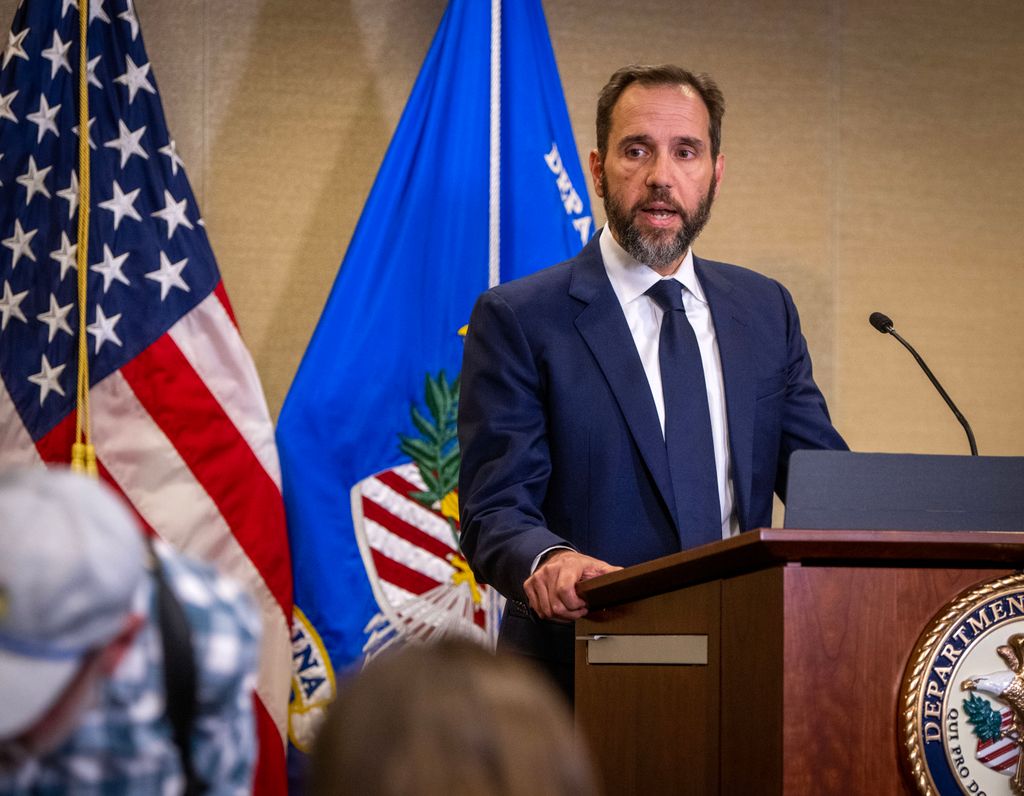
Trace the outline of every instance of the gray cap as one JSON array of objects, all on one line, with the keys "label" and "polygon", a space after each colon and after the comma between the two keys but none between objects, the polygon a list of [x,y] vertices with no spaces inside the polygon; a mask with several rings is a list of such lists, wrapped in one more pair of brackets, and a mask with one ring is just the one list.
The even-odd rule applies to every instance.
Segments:
[{"label": "gray cap", "polygon": [[0,473],[0,706],[0,738],[16,736],[44,715],[76,673],[84,655],[112,641],[125,626],[131,612],[134,594],[145,572],[145,550],[137,520],[121,499],[100,481],[62,469],[37,469]]}]

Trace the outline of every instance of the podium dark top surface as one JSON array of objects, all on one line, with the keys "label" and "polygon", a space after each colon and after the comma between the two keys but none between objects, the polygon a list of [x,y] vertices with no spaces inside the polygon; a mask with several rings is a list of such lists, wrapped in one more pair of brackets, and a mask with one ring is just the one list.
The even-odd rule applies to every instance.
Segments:
[{"label": "podium dark top surface", "polygon": [[785,527],[816,529],[989,530],[1024,531],[1024,457],[964,456],[868,453],[807,450],[795,452],[790,459],[786,498]]}]

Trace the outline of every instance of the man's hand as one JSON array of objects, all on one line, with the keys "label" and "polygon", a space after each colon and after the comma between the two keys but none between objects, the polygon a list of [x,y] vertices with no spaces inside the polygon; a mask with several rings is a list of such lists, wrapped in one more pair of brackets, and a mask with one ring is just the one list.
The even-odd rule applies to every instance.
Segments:
[{"label": "man's hand", "polygon": [[576,583],[622,568],[568,549],[559,549],[550,554],[523,584],[530,606],[540,618],[567,622],[582,618],[587,612],[587,605],[576,593]]}]

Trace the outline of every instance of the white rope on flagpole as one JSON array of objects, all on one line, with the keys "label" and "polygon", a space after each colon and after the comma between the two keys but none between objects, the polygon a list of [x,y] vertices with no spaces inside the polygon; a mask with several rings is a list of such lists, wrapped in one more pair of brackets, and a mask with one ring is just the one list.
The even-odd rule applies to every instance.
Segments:
[{"label": "white rope on flagpole", "polygon": [[501,168],[500,134],[501,116],[501,0],[491,0],[491,53],[490,76],[490,162],[489,187],[489,288],[499,284],[501,278],[500,267],[500,214]]}]

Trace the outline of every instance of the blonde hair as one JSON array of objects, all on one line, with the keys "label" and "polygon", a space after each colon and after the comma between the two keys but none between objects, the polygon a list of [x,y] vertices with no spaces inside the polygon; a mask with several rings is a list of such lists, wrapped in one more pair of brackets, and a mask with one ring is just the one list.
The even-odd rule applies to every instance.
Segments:
[{"label": "blonde hair", "polygon": [[502,796],[587,796],[598,792],[586,752],[574,733],[571,714],[563,696],[522,659],[494,655],[467,641],[444,640],[432,646],[411,646],[371,663],[342,689],[328,713],[313,752],[310,791],[314,796],[349,794],[392,796],[457,796],[461,794],[492,794]]}]

